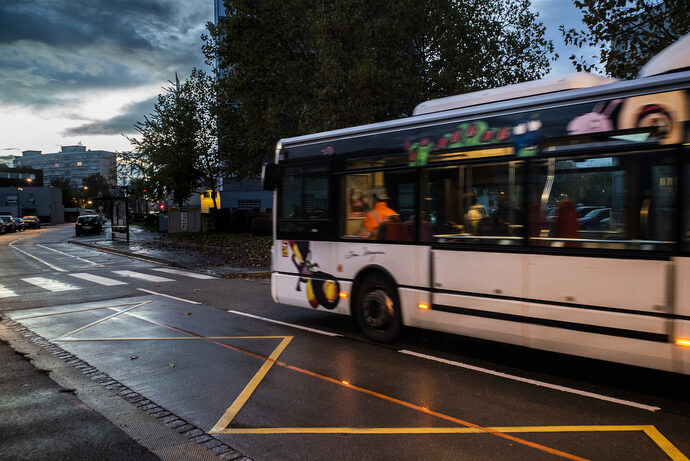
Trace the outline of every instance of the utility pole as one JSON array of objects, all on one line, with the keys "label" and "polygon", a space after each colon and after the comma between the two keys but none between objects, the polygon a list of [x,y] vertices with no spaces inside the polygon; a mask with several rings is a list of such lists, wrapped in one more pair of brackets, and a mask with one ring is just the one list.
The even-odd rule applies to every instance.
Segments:
[{"label": "utility pole", "polygon": [[18,218],[22,216],[21,211],[20,191],[23,191],[23,188],[19,187],[17,187],[17,216]]}]

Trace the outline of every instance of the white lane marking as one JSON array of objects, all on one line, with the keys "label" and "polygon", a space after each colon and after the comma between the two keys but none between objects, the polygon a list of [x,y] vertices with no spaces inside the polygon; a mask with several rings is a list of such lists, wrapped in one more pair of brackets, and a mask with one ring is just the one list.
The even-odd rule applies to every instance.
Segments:
[{"label": "white lane marking", "polygon": [[176,275],[180,275],[194,278],[199,279],[216,279],[217,277],[182,270],[170,268],[154,268],[153,270],[172,274]]},{"label": "white lane marking", "polygon": [[0,298],[11,297],[17,296],[19,295],[15,292],[11,290],[0,285]]},{"label": "white lane marking", "polygon": [[54,280],[41,277],[31,277],[29,278],[22,278],[21,280],[39,287],[53,292],[64,291],[78,290],[80,287],[61,282]]},{"label": "white lane marking", "polygon": [[65,269],[60,268],[49,263],[29,253],[14,246],[13,244],[19,240],[15,240],[8,245],[13,248],[13,249],[22,253],[40,262],[41,263],[46,265],[52,269],[61,272],[67,272],[67,270]]},{"label": "white lane marking", "polygon": [[41,244],[37,244],[37,246],[41,247],[54,252],[82,261],[88,263],[92,265],[97,265],[97,263],[89,260],[66,253],[56,249],[51,248]]},{"label": "white lane marking", "polygon": [[156,292],[149,290],[141,288],[137,288],[137,290],[151,294],[165,297],[193,304],[202,304],[199,302],[193,301],[161,293]]},{"label": "white lane marking", "polygon": [[121,270],[119,271],[112,271],[115,273],[122,276],[136,278],[152,282],[172,282],[176,280],[171,279],[138,272],[126,270]]},{"label": "white lane marking", "polygon": [[660,407],[646,405],[590,392],[544,382],[508,374],[455,361],[448,360],[433,356],[419,353],[407,350],[399,350],[399,352],[405,354],[471,370],[512,380],[560,391],[619,404],[654,412],[660,410]]},{"label": "white lane marking", "polygon": [[86,273],[71,273],[70,276],[78,278],[84,280],[93,282],[102,285],[107,286],[124,285],[128,284],[125,282],[100,276],[92,274]]},{"label": "white lane marking", "polygon": [[276,320],[258,316],[251,314],[246,313],[233,310],[229,310],[226,312],[233,313],[239,315],[261,320],[282,325],[304,330],[328,336],[337,337],[343,336],[341,334],[333,333],[299,325],[292,324]]}]

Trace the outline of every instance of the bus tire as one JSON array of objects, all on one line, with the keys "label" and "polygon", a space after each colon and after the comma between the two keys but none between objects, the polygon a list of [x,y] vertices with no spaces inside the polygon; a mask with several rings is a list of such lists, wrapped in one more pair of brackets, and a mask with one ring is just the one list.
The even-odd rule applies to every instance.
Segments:
[{"label": "bus tire", "polygon": [[388,279],[379,274],[373,274],[365,279],[360,287],[356,312],[356,318],[360,329],[366,337],[376,342],[389,343],[393,341],[400,335],[402,328],[402,319],[399,300],[395,289]]}]

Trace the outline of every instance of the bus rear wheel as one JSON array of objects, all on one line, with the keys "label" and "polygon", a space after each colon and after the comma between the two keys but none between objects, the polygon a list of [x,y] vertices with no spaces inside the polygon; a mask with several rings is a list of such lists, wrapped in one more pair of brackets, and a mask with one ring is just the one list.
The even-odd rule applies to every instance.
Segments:
[{"label": "bus rear wheel", "polygon": [[388,343],[393,341],[400,335],[402,328],[402,322],[398,296],[391,283],[381,275],[372,275],[365,280],[359,291],[360,295],[356,312],[356,316],[359,327],[365,336],[370,339],[379,342]]}]

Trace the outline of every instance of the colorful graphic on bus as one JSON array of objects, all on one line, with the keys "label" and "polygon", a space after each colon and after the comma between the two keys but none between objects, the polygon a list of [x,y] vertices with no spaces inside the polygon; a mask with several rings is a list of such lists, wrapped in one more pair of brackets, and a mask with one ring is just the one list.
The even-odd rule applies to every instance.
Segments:
[{"label": "colorful graphic on bus", "polygon": [[310,262],[311,254],[309,241],[290,241],[290,246],[292,250],[292,260],[298,271],[303,276],[299,278],[296,288],[300,292],[302,283],[306,284],[306,292],[309,303],[314,309],[320,305],[327,309],[333,309],[338,305],[340,288],[338,281],[331,275],[321,271],[314,271],[314,268],[319,268],[318,264]]}]

